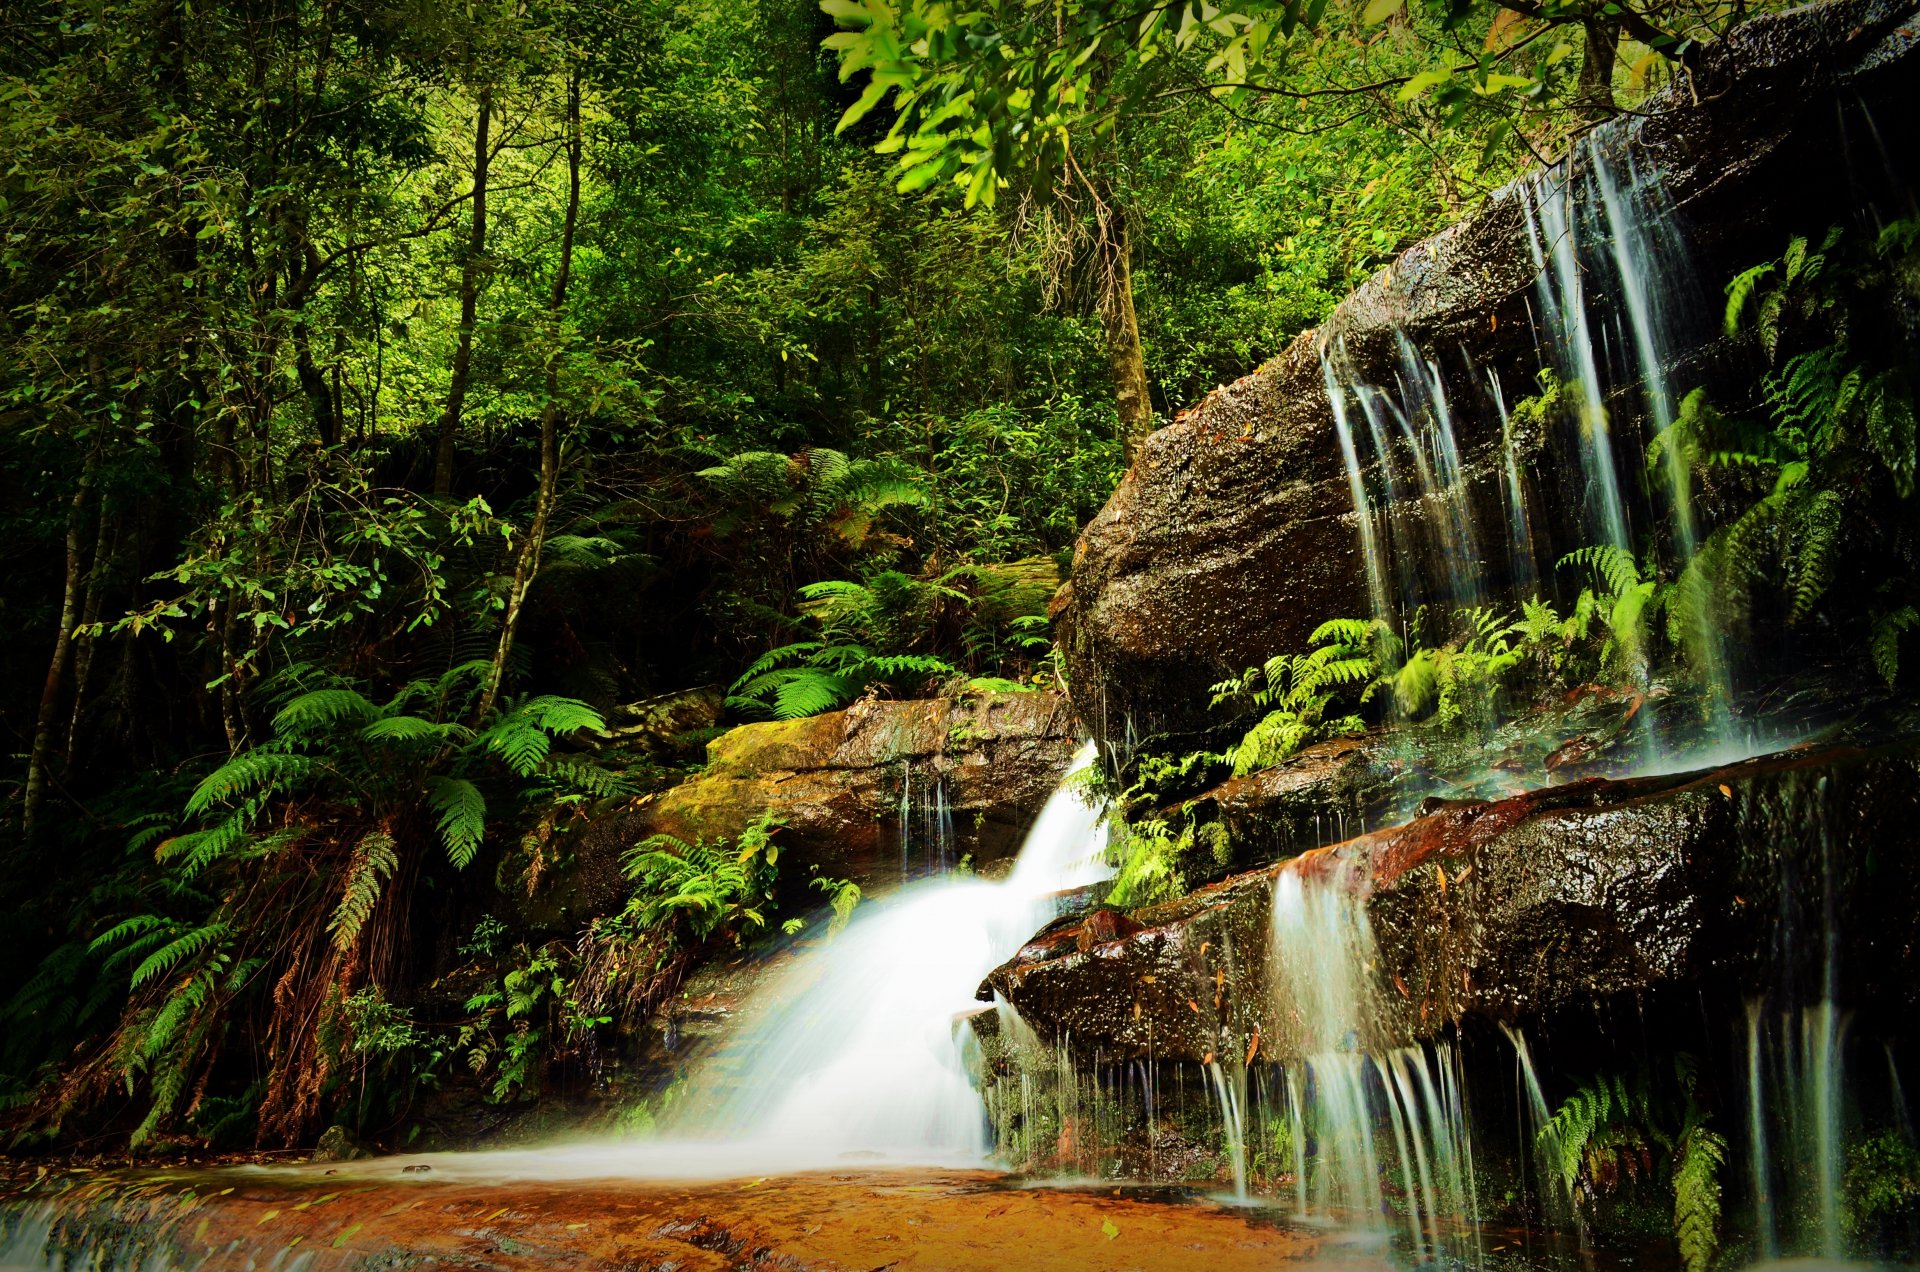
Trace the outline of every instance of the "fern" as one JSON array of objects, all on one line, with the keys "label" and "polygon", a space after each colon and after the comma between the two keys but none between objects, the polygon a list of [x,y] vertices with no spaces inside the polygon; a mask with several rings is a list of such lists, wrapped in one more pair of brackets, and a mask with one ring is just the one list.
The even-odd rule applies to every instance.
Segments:
[{"label": "fern", "polygon": [[201,815],[215,804],[260,787],[283,792],[312,776],[316,763],[309,757],[280,750],[268,745],[240,753],[223,764],[198,785],[187,801],[186,811],[189,816]]},{"label": "fern", "polygon": [[361,731],[361,739],[371,742],[398,742],[403,743],[426,740],[449,744],[462,742],[472,738],[472,731],[461,724],[450,722],[438,722],[407,715],[383,716],[368,723]]},{"label": "fern", "polygon": [[229,936],[231,929],[225,922],[211,922],[183,933],[146,958],[132,974],[129,987],[136,989],[149,980],[167,973],[183,961],[207,951]]},{"label": "fern", "polygon": [[276,714],[273,721],[275,732],[283,736],[308,736],[343,722],[368,720],[378,714],[378,709],[362,694],[352,689],[336,687],[309,691],[293,699]]},{"label": "fern", "polygon": [[329,923],[335,948],[344,954],[351,950],[377,901],[384,881],[392,876],[399,863],[391,835],[377,831],[364,836],[356,846],[342,890],[341,898]]},{"label": "fern", "polygon": [[1871,624],[1870,651],[1875,666],[1890,689],[1896,682],[1899,666],[1899,639],[1904,632],[1920,624],[1920,611],[1909,605],[1876,616]]},{"label": "fern", "polygon": [[448,777],[432,777],[427,784],[428,803],[439,814],[438,829],[450,860],[457,868],[463,868],[471,862],[484,838],[487,812],[485,798],[470,780]]},{"label": "fern", "polygon": [[1685,1272],[1709,1272],[1719,1244],[1718,1231],[1722,1198],[1721,1172],[1728,1148],[1723,1137],[1699,1124],[1688,1125],[1677,1146],[1673,1182],[1675,1198],[1674,1230]]},{"label": "fern", "polygon": [[553,757],[549,757],[539,770],[539,775],[559,787],[566,788],[596,799],[602,799],[635,795],[641,789],[627,778],[590,762]]}]

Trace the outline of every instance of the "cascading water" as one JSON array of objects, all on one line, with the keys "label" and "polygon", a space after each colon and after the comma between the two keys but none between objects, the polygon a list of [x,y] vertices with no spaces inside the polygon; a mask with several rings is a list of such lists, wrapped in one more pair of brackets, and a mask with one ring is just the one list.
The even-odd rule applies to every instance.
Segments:
[{"label": "cascading water", "polygon": [[[867,908],[837,937],[806,952],[764,992],[762,1008],[694,1080],[695,1094],[671,1129],[688,1137],[736,1146],[754,1160],[830,1162],[848,1153],[876,1153],[908,1161],[978,1160],[989,1149],[981,1101],[967,1076],[955,1023],[981,1007],[973,995],[984,976],[1053,915],[1057,894],[1092,884],[1107,876],[1100,810],[1087,806],[1070,777],[1050,799],[1030,832],[1010,876],[999,882],[950,875],[917,881]],[[1071,770],[1076,775],[1095,761],[1090,743]]]},{"label": "cascading water", "polygon": [[[1417,1260],[1444,1252],[1451,1233],[1464,1231],[1477,1246],[1478,1201],[1475,1194],[1472,1141],[1459,1048],[1446,1042],[1425,1046],[1381,1045],[1389,1035],[1373,981],[1377,953],[1364,902],[1365,872],[1344,861],[1330,860],[1311,870],[1285,869],[1276,876],[1272,901],[1270,968],[1275,1018],[1290,1025],[1299,1059],[1287,1071],[1287,1110],[1296,1151],[1297,1197],[1301,1212],[1337,1215],[1349,1222],[1373,1223],[1387,1210],[1381,1183],[1389,1149],[1410,1247]],[[1309,1182],[1308,1145],[1314,1168]]]}]

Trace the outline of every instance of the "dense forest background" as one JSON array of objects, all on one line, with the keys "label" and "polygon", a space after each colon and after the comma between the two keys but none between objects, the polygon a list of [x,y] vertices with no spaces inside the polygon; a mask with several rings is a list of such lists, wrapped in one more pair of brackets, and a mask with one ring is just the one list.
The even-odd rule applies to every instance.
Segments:
[{"label": "dense forest background", "polygon": [[[435,932],[496,853],[664,779],[672,764],[581,749],[622,705],[697,686],[731,686],[734,718],[810,713],[860,695],[1057,682],[1044,619],[1080,526],[1105,502],[1141,432],[1274,354],[1371,272],[1577,131],[1664,84],[1686,43],[1736,18],[1735,8],[1314,6],[1291,16],[1270,84],[1231,61],[1247,27],[1174,5],[1158,62],[1145,29],[1080,64],[1130,91],[1052,159],[897,163],[893,116],[828,41],[855,7],[800,0],[417,3],[413,0],[97,0],[0,8],[0,481],[5,834],[0,963],[9,969],[0,1083],[21,1136],[280,1143],[311,1137],[387,1058],[417,1044],[404,993],[456,954]],[[496,1099],[531,1091],[535,1051],[602,1019],[574,999],[543,1041],[505,1004],[478,1001],[456,1048]]]}]

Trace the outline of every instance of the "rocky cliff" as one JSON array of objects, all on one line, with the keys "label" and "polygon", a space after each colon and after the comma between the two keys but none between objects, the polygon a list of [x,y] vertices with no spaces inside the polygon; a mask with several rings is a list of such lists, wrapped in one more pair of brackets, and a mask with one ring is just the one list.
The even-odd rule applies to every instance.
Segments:
[{"label": "rocky cliff", "polygon": [[[1340,305],[1321,330],[1306,333],[1256,373],[1220,389],[1148,439],[1115,494],[1079,539],[1069,584],[1056,606],[1077,709],[1097,737],[1194,737],[1209,729],[1207,685],[1274,653],[1301,649],[1322,619],[1370,612],[1366,575],[1321,358],[1328,351],[1352,380],[1391,385],[1414,346],[1452,381],[1456,395],[1485,394],[1489,373],[1524,393],[1544,361],[1527,181],[1502,189],[1469,218],[1415,247]],[[1641,115],[1605,127],[1561,165],[1579,171],[1604,149],[1619,170],[1659,174],[1689,261],[1695,320],[1673,374],[1679,390],[1712,381],[1738,353],[1714,344],[1720,285],[1734,272],[1779,254],[1790,234],[1905,212],[1890,194],[1897,156],[1913,154],[1920,109],[1912,1],[1850,0],[1755,19],[1705,49]],[[1471,410],[1455,405],[1465,520],[1484,529],[1479,542],[1450,545],[1491,600],[1512,585],[1508,554],[1494,549],[1501,521],[1501,420],[1489,402]],[[1554,555],[1593,541],[1568,521],[1583,500],[1578,457],[1555,456],[1530,500],[1550,573]],[[1411,573],[1432,569],[1425,510],[1412,498],[1391,509],[1395,564]],[[1616,393],[1606,404],[1629,474],[1647,430],[1637,397]]]}]

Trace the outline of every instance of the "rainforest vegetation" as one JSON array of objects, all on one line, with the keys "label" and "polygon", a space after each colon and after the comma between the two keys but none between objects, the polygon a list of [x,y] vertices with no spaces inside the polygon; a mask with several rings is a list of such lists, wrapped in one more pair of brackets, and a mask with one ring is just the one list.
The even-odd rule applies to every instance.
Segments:
[{"label": "rainforest vegetation", "polygon": [[[781,888],[777,817],[726,843],[651,839],[627,855],[631,904],[564,941],[529,941],[499,899],[532,886],[596,809],[673,783],[725,723],[808,716],[862,699],[1061,687],[1047,614],[1081,526],[1101,508],[1147,432],[1277,353],[1379,267],[1587,129],[1659,91],[1746,8],[1707,0],[1230,0],[1202,3],[879,0],[241,0],[0,3],[0,637],[5,866],[0,883],[0,1098],[9,1145],[291,1147],[336,1124],[404,1143],[429,1092],[512,1106],[566,1083],[698,958],[807,922],[844,923],[859,889],[826,875]],[[1610,547],[1573,554],[1524,609],[1428,614],[1412,629],[1331,613],[1314,642],[1219,683],[1220,746],[1196,755],[1146,756],[1120,782],[1136,812],[1380,720],[1491,731],[1500,701],[1602,680],[1632,689],[1752,613],[1798,620],[1866,564],[1847,519],[1914,487],[1913,398],[1875,327],[1834,317],[1912,275],[1912,227],[1794,243],[1729,284],[1726,324],[1762,346],[1770,369],[1749,401],[1693,399],[1647,460],[1706,473],[1734,508],[1683,575]],[[1121,896],[1150,901],[1219,871],[1209,828],[1143,819],[1124,855]],[[1875,591],[1849,620],[1887,681],[1917,613],[1904,543],[1878,546]],[[627,707],[696,688],[724,694],[724,717],[636,741]],[[1514,419],[1567,408],[1550,376]]]}]

